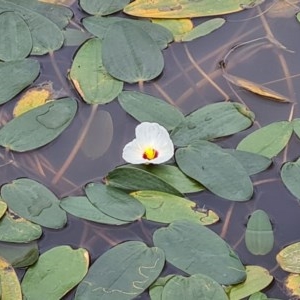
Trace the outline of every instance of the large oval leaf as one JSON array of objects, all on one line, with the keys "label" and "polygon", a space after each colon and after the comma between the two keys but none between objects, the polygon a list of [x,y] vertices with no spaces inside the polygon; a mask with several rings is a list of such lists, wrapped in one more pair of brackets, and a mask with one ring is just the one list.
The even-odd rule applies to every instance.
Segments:
[{"label": "large oval leaf", "polygon": [[175,221],[167,227],[156,230],[153,236],[154,245],[164,250],[166,255],[166,260],[178,268],[191,275],[199,273],[209,276],[221,284],[228,285],[239,283],[245,280],[246,274],[243,266],[238,257],[226,242],[220,238],[217,234],[212,231],[205,226],[188,221]]},{"label": "large oval leaf", "polygon": [[108,15],[116,12],[123,9],[129,2],[131,0],[80,0],[80,5],[83,10],[90,14],[99,15]]},{"label": "large oval leaf", "polygon": [[42,226],[55,229],[62,228],[66,223],[67,219],[66,214],[59,206],[59,201],[55,195],[47,188],[43,185],[33,180],[26,178],[22,178],[13,181],[2,186],[1,191],[1,196],[11,209],[20,216]]},{"label": "large oval leaf", "polygon": [[296,242],[284,248],[277,254],[276,259],[278,263],[282,269],[288,272],[296,273],[300,274],[300,242]]},{"label": "large oval leaf", "polygon": [[228,200],[241,201],[245,201],[250,199],[253,193],[253,187],[250,179],[244,167],[231,155],[218,146],[206,141],[198,141],[184,148],[180,148],[176,151],[175,156],[179,168],[187,175],[203,184],[206,188],[215,194]]},{"label": "large oval leaf", "polygon": [[247,228],[245,234],[245,241],[247,249],[254,255],[265,255],[271,251],[273,247],[274,243],[274,236],[271,223],[267,214],[262,210],[255,210],[251,215],[249,219],[247,224]]},{"label": "large oval leaf", "polygon": [[134,91],[124,91],[118,96],[118,100],[123,109],[133,117],[141,122],[155,122],[166,128],[168,130],[172,130],[184,120],[183,114],[175,107],[158,98],[149,95]]},{"label": "large oval leaf", "polygon": [[86,194],[90,202],[105,214],[111,217],[124,221],[134,221],[142,217],[145,213],[145,209],[143,205],[137,200],[133,197],[127,194],[121,190],[108,186],[102,184],[94,183],[89,183],[85,188]]},{"label": "large oval leaf", "polygon": [[51,101],[41,106],[35,108],[15,118],[3,126],[0,130],[0,145],[8,149],[20,152],[22,152],[38,148],[47,144],[53,140],[58,136],[69,126],[75,115],[77,108],[77,103],[74,99],[68,98],[59,100]]},{"label": "large oval leaf", "polygon": [[107,72],[102,63],[102,44],[101,39],[95,38],[87,41],[78,51],[73,61],[70,73],[70,77],[76,89],[83,99],[86,102],[90,104],[103,104],[112,101],[121,91],[123,87],[123,82],[111,77]]},{"label": "large oval leaf", "polygon": [[216,138],[230,135],[245,129],[252,125],[254,117],[253,113],[249,111],[246,107],[238,103],[221,102],[219,103],[209,104],[197,110],[186,117],[184,121],[175,128],[171,134],[171,137],[175,145],[180,146],[184,146],[196,141],[204,139],[207,140],[211,140]]},{"label": "large oval leaf", "polygon": [[217,222],[219,218],[213,211],[209,210],[202,210],[196,206],[196,203],[187,199],[170,194],[154,191],[137,191],[130,194],[141,202],[146,208],[146,212],[144,218],[152,221],[164,223],[170,223],[177,220],[187,220],[202,224],[203,225],[209,225]]},{"label": "large oval leaf", "polygon": [[61,299],[63,295],[64,295],[80,282],[87,273],[89,262],[89,257],[88,253],[85,249],[81,248],[74,250],[68,246],[59,246],[49,250],[41,255],[37,263],[28,269],[23,278],[21,286],[22,286],[22,291],[26,299],[43,299],[54,300]]},{"label": "large oval leaf", "polygon": [[0,14],[0,60],[7,61],[11,61],[24,59],[26,57],[30,54],[32,47],[32,43],[31,34],[29,29],[25,21],[17,14],[13,12],[5,12]]},{"label": "large oval leaf", "polygon": [[125,300],[133,299],[144,291],[158,277],[164,266],[165,260],[163,251],[155,247],[151,248],[147,247],[144,243],[136,241],[130,241],[118,245],[105,253],[97,259],[91,267],[83,282],[78,285],[75,297],[76,300],[96,300],[100,299],[107,300],[115,300],[119,299]]},{"label": "large oval leaf", "polygon": [[10,100],[28,86],[36,79],[38,75],[40,70],[40,66],[38,61],[30,59],[26,59],[24,60],[0,63],[0,105]]},{"label": "large oval leaf", "polygon": [[136,26],[126,21],[121,21],[111,25],[108,29],[103,42],[102,53],[103,65],[112,76],[120,80],[131,83],[150,80],[158,76],[162,72],[164,64],[162,53],[156,43],[154,43],[152,38],[143,30]]},{"label": "large oval leaf", "polygon": [[241,150],[255,153],[271,158],[275,156],[280,153],[287,144],[292,134],[293,130],[293,126],[291,122],[285,121],[281,121],[272,123],[253,132],[247,136],[238,144],[237,149]]},{"label": "large oval leaf", "polygon": [[286,187],[294,196],[300,200],[300,184],[299,186],[300,178],[300,158],[295,162],[287,162],[282,166],[281,173],[281,178],[283,182]]}]

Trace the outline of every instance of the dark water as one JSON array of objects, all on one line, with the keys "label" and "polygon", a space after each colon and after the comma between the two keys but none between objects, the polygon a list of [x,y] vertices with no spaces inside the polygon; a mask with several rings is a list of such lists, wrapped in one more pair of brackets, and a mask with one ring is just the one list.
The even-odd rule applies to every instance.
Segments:
[{"label": "dark water", "polygon": [[[271,35],[294,53],[287,52],[262,39],[266,44],[251,43],[232,52],[227,59],[227,72],[263,84],[286,96],[295,102],[293,118],[300,117],[297,101],[300,94],[299,74],[300,56],[300,45],[299,41],[300,25],[293,14],[288,17],[276,16],[260,13],[276,2],[266,1],[261,7],[226,16],[227,24],[212,34],[188,43],[173,43],[164,51],[165,65],[163,73],[157,80],[145,83],[140,88],[136,85],[126,85],[126,89],[140,90],[174,104],[186,114],[207,104],[225,100],[242,101],[255,113],[257,124],[245,131],[217,142],[224,147],[234,148],[241,139],[257,128],[276,121],[288,119],[293,105],[277,103],[252,94],[237,87],[230,87],[222,76],[219,63],[234,45]],[[275,257],[279,250],[285,246],[299,240],[300,217],[299,203],[285,188],[279,178],[280,167],[285,160],[292,161],[300,156],[300,141],[293,136],[285,156],[281,154],[275,158],[272,167],[266,171],[252,177],[255,187],[254,199],[245,203],[235,203],[221,199],[207,192],[188,195],[200,205],[213,210],[220,216],[221,222],[209,227],[220,234],[237,252],[245,265],[259,265],[267,268],[276,279],[266,291],[268,296],[284,299],[290,299],[283,286],[283,280],[288,275],[277,266]],[[124,145],[133,138],[134,130],[137,123],[122,110],[116,101],[96,108],[112,118],[112,125],[98,136],[96,131],[88,133],[96,135],[95,139],[100,139],[107,150],[100,158],[89,159],[80,148],[60,177],[56,176],[65,165],[92,111],[92,107],[80,100],[78,114],[71,126],[55,141],[44,147],[26,154],[11,154],[1,150],[0,162],[6,163],[9,159],[14,159],[14,164],[9,164],[1,168],[0,185],[23,176],[40,181],[52,190],[59,197],[82,194],[82,186],[91,181],[100,180],[108,171],[123,163],[121,155]],[[41,253],[57,245],[68,244],[74,247],[84,247],[89,251],[92,262],[113,245],[126,240],[139,240],[151,245],[153,232],[158,228],[159,224],[143,221],[119,227],[101,225],[81,220],[69,215],[67,226],[61,230],[44,230],[44,234],[39,243]],[[245,247],[243,236],[248,217],[255,209],[264,209],[272,220],[275,236],[275,246],[270,254],[263,256],[252,256]],[[53,81],[53,88],[62,96],[71,96],[81,99],[67,80],[67,74],[77,47],[66,47],[54,53],[53,60],[46,56],[38,58],[42,65],[42,73],[36,84],[46,81]],[[15,101],[11,101],[5,108],[1,120],[9,119]],[[74,21],[79,23],[80,19],[86,15],[75,4],[73,8],[75,15]],[[181,272],[168,265],[164,273]],[[64,299],[73,299],[74,292],[70,292]],[[138,299],[149,299],[145,293]],[[41,168],[36,162],[41,162]],[[202,21],[195,19],[195,23]],[[59,69],[58,73],[55,64]]]}]

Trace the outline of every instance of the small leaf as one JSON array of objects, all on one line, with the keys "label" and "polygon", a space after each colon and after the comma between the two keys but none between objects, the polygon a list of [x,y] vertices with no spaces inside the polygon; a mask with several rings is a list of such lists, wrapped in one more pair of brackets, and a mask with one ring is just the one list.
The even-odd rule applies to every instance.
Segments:
[{"label": "small leaf", "polygon": [[251,181],[244,167],[231,155],[218,146],[212,143],[203,140],[201,141],[195,142],[187,147],[177,149],[175,153],[176,161],[179,167],[185,174],[203,184],[208,190],[221,197],[229,200],[238,201],[247,201],[252,197],[253,189]]},{"label": "small leaf", "polygon": [[177,126],[171,133],[171,137],[175,145],[180,146],[185,146],[195,141],[202,140],[211,140],[216,138],[230,135],[245,129],[252,125],[254,115],[244,106],[237,103],[221,102],[219,103],[209,104],[195,111],[186,117],[184,121]]},{"label": "small leaf", "polygon": [[168,281],[176,275],[170,275],[163,277],[159,277],[149,288],[149,293],[151,300],[162,300],[162,294],[164,286],[166,285]]},{"label": "small leaf", "polygon": [[133,299],[147,289],[151,284],[159,275],[164,267],[165,259],[163,251],[155,247],[149,248],[144,243],[136,241],[129,241],[118,245],[106,252],[94,262],[83,282],[80,283],[77,289],[75,297],[76,300],[96,300],[100,299],[113,300],[119,299],[126,300]]},{"label": "small leaf", "polygon": [[9,208],[22,217],[42,226],[55,229],[62,228],[66,223],[67,219],[66,214],[59,206],[59,201],[55,195],[51,191],[41,184],[33,180],[26,178],[23,178],[12,181],[11,183],[4,184],[1,188],[1,196],[6,203],[8,204]]},{"label": "small leaf", "polygon": [[254,255],[265,255],[269,253],[272,249],[274,244],[274,236],[271,223],[269,219],[267,214],[262,210],[255,210],[251,215],[249,219],[247,224],[247,228],[245,234],[245,241],[247,249]]},{"label": "small leaf", "polygon": [[295,162],[287,162],[282,166],[281,171],[281,178],[283,182],[286,187],[294,196],[300,200],[300,188],[299,184],[300,176],[300,158]]},{"label": "small leaf", "polygon": [[102,16],[111,14],[119,11],[123,9],[130,1],[131,0],[80,0],[80,5],[82,9],[86,12],[90,14],[97,15],[102,15]]},{"label": "small leaf", "polygon": [[213,211],[209,210],[205,210],[203,211],[199,208],[197,208],[196,203],[187,199],[170,194],[154,191],[139,191],[131,193],[131,195],[141,202],[146,208],[146,212],[144,218],[151,221],[165,223],[170,223],[177,220],[187,220],[205,225],[209,225],[217,222],[219,218]]},{"label": "small leaf", "polygon": [[116,225],[121,225],[126,224],[129,222],[122,221],[111,217],[105,214],[95,206],[91,204],[87,197],[83,196],[73,197],[69,196],[61,200],[60,207],[69,213],[77,217],[95,222],[103,224]]},{"label": "small leaf", "polygon": [[25,59],[18,61],[4,62],[0,63],[0,104],[5,103],[10,100],[18,94],[25,88],[31,84],[35,80],[39,74],[40,68],[39,62],[37,60],[29,59]]},{"label": "small leaf", "polygon": [[55,300],[60,299],[83,279],[86,274],[88,269],[89,259],[88,253],[85,249],[81,248],[74,250],[68,246],[59,246],[54,248],[53,248],[42,254],[36,264],[31,267],[29,267],[23,278],[21,286],[22,286],[22,291],[26,299],[40,299]]},{"label": "small leaf", "polygon": [[118,79],[130,83],[150,80],[157,77],[162,71],[164,66],[164,62],[162,54],[158,46],[146,32],[133,24],[125,21],[121,21],[109,26],[103,42],[102,54],[103,64],[109,73],[109,74]]},{"label": "small leaf", "polygon": [[221,18],[213,18],[213,19],[206,21],[195,27],[190,31],[183,35],[181,40],[184,42],[191,41],[197,38],[207,35],[216,30],[225,24],[225,19]]},{"label": "small leaf", "polygon": [[23,152],[38,148],[49,143],[61,134],[71,123],[77,111],[77,104],[76,100],[69,98],[65,98],[59,100],[51,101],[41,106],[35,108],[15,118],[3,126],[0,130],[0,145],[8,149],[19,152]]},{"label": "small leaf", "polygon": [[102,48],[103,50],[102,42],[97,38],[93,38],[84,43],[77,53],[73,61],[70,73],[70,77],[76,89],[85,102],[89,104],[103,104],[113,101],[122,90],[123,86],[123,82],[111,77],[103,65],[102,58]]},{"label": "small leaf", "polygon": [[244,281],[246,276],[243,266],[238,257],[226,242],[221,239],[218,235],[205,226],[188,221],[174,221],[167,227],[158,229],[154,232],[153,239],[154,245],[164,250],[166,256],[166,260],[183,271],[191,275],[200,273],[209,276],[221,284],[228,285],[235,284]]},{"label": "small leaf", "polygon": [[236,300],[243,299],[256,292],[260,291],[266,287],[272,282],[273,278],[265,268],[258,266],[246,266],[246,270],[247,276],[245,281],[231,288],[228,295],[230,300]]},{"label": "small leaf", "polygon": [[287,290],[289,295],[293,297],[293,299],[296,299],[300,297],[300,275],[298,274],[289,274],[287,278],[285,279],[284,284]]},{"label": "small leaf", "polygon": [[272,123],[253,132],[247,136],[238,144],[237,149],[238,150],[246,151],[255,153],[271,158],[279,154],[288,143],[293,131],[293,126],[291,122],[285,121],[280,121]]},{"label": "small leaf", "polygon": [[137,200],[133,197],[127,194],[121,190],[108,186],[102,184],[94,183],[89,183],[85,188],[86,194],[89,200],[93,205],[104,213],[113,218],[128,222],[137,220],[143,216],[145,212],[144,206]]},{"label": "small leaf", "polygon": [[7,61],[13,61],[20,60],[26,58],[30,54],[32,47],[32,43],[31,34],[29,29],[25,21],[17,14],[13,12],[8,11],[0,14],[0,60]]},{"label": "small leaf", "polygon": [[300,274],[300,242],[298,242],[290,245],[284,248],[277,254],[276,259],[278,263],[282,269],[288,272],[296,273]]}]

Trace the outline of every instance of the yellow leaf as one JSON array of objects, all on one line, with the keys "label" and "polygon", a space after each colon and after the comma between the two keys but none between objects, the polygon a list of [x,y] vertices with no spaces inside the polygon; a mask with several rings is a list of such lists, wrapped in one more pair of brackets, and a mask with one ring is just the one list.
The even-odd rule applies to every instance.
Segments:
[{"label": "yellow leaf", "polygon": [[291,296],[293,296],[297,297],[298,300],[300,296],[300,275],[298,274],[291,274],[286,278],[285,283],[285,285]]}]

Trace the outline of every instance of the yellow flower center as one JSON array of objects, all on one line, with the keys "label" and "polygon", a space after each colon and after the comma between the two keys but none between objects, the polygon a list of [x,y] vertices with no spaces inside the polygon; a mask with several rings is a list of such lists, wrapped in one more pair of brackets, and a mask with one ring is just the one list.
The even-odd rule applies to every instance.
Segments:
[{"label": "yellow flower center", "polygon": [[146,148],[143,154],[143,158],[146,159],[151,160],[157,157],[158,155],[158,151],[157,151],[154,149],[150,147]]}]

